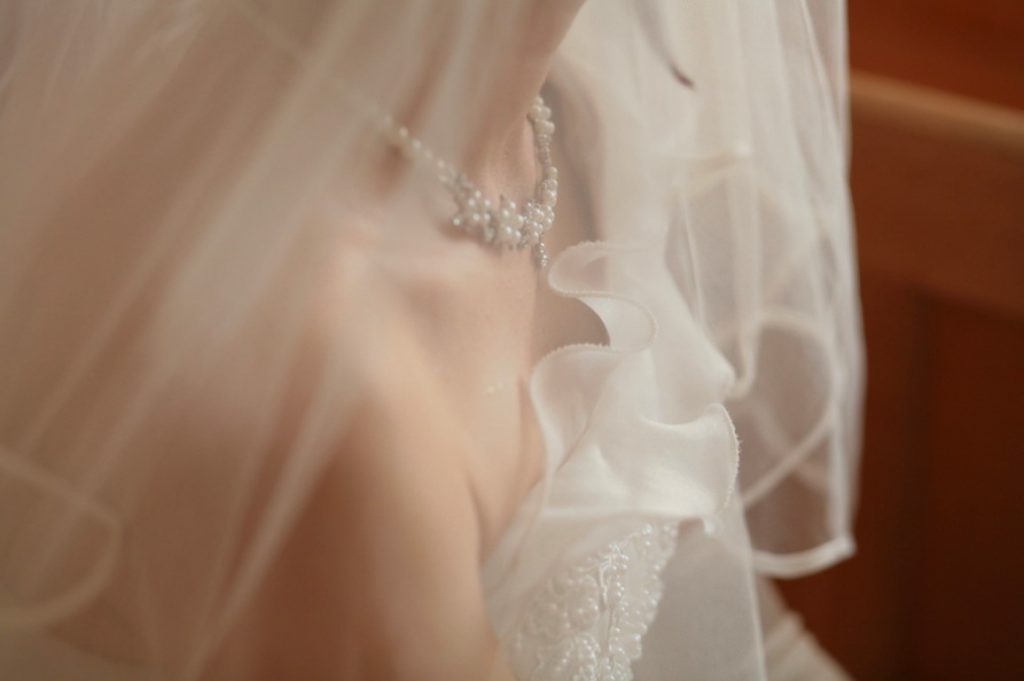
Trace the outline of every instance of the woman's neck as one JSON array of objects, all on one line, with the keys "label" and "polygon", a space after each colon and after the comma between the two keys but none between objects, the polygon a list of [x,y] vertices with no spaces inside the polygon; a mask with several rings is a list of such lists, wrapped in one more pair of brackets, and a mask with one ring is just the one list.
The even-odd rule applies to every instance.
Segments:
[{"label": "woman's neck", "polygon": [[[471,50],[476,59],[470,58],[470,73],[463,79],[467,87],[445,108],[451,112],[468,111],[474,114],[458,120],[461,129],[449,131],[456,142],[457,151],[443,143],[437,147],[429,137],[422,141],[444,158],[451,160],[459,171],[467,174],[478,187],[492,197],[504,192],[511,197],[531,195],[537,172],[532,130],[526,116],[547,78],[557,50],[584,0],[523,0],[517,5],[506,0],[491,0],[475,28]],[[432,100],[432,90],[438,83],[432,79],[432,70],[447,68],[440,63],[421,67],[424,77],[421,90],[392,113],[409,128],[415,137],[421,137],[419,124]],[[373,196],[386,195],[405,168],[406,160],[396,153],[383,159],[380,168],[372,173],[368,185]],[[387,47],[368,39],[358,47],[370,53]],[[352,78],[359,83],[365,76],[357,73]],[[368,91],[374,91],[371,80],[364,85]],[[437,36],[441,43],[450,36]],[[487,31],[489,25],[500,30]],[[380,12],[389,6],[381,3]]]},{"label": "woman's neck", "polygon": [[527,113],[548,76],[556,52],[584,0],[529,0],[520,18],[522,30],[512,38],[515,42],[507,48],[492,74],[483,81],[494,85],[493,90],[486,93],[487,103],[482,112],[477,129],[473,131],[464,168],[484,190],[495,187],[530,187],[534,183],[536,171],[532,131],[527,122]]}]

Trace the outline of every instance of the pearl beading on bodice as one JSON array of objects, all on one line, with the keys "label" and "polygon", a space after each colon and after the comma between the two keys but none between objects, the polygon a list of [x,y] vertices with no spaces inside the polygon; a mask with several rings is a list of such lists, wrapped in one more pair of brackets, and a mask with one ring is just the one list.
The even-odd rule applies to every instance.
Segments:
[{"label": "pearl beading on bodice", "polygon": [[532,598],[521,621],[504,641],[514,669],[519,678],[530,681],[632,681],[631,663],[641,656],[642,639],[654,618],[662,593],[661,574],[676,547],[677,525],[673,523],[648,523],[605,548],[561,570],[546,582]]}]

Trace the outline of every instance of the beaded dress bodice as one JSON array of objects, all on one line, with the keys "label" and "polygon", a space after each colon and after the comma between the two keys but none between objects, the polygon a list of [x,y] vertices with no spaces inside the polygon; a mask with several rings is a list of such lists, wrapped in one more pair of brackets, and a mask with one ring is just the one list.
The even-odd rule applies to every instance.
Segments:
[{"label": "beaded dress bodice", "polygon": [[517,625],[503,637],[503,646],[518,677],[525,681],[628,681],[633,678],[631,663],[642,655],[642,637],[653,620],[662,591],[660,574],[675,548],[676,526],[672,523],[645,523],[603,548],[581,559],[559,567],[534,593]]}]

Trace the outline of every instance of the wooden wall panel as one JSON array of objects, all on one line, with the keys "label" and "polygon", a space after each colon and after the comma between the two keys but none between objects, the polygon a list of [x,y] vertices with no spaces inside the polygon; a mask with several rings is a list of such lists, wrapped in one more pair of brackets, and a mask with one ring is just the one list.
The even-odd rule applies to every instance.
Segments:
[{"label": "wooden wall panel", "polygon": [[927,511],[921,496],[907,492],[918,487],[924,454],[918,444],[925,429],[926,406],[918,397],[927,391],[930,343],[927,321],[927,300],[901,281],[873,271],[863,271],[862,290],[869,370],[866,407],[865,453],[861,474],[861,503],[855,530],[858,545],[855,557],[818,576],[782,584],[790,604],[803,614],[811,630],[857,679],[910,679],[904,653],[912,644],[913,617],[911,602],[924,549],[922,535],[916,531]]},{"label": "wooden wall panel", "polygon": [[[948,55],[918,62],[891,51],[897,37],[882,34],[879,39],[879,71],[912,77],[915,83],[859,73],[853,77],[853,136],[852,185],[857,222],[868,366],[866,425],[860,509],[856,526],[858,553],[852,560],[822,574],[782,585],[785,595],[824,644],[856,678],[874,680],[1024,679],[1024,489],[1024,293],[1024,108],[1024,90],[1009,87],[1024,70],[1011,74],[1001,65],[978,83],[988,102],[950,93],[971,91],[954,73],[935,69]],[[946,0],[934,4],[935,20],[978,15],[980,22],[1017,20],[1024,3],[979,2],[973,7]],[[958,62],[966,73],[1024,46],[1024,31],[1013,49],[997,40],[991,51]],[[921,3],[896,1],[888,17],[922,11]],[[952,55],[983,32],[947,41]],[[903,45],[933,45],[919,35],[905,40]],[[946,92],[920,88],[920,81],[947,86]]]},{"label": "wooden wall panel", "polygon": [[938,680],[981,679],[992,681],[1024,679],[1024,643],[1021,622],[1024,611],[1024,513],[1022,509],[1024,464],[1024,319],[1007,318],[959,305],[937,303],[930,323],[931,355],[928,427],[919,449],[926,454],[920,473],[923,503],[927,509],[918,528],[924,550],[911,606],[914,624],[908,656],[914,661],[915,678]]},{"label": "wooden wall panel", "polygon": [[850,59],[856,69],[920,84],[1019,109],[1024,108],[1024,3],[1020,0],[848,0],[850,33]]}]

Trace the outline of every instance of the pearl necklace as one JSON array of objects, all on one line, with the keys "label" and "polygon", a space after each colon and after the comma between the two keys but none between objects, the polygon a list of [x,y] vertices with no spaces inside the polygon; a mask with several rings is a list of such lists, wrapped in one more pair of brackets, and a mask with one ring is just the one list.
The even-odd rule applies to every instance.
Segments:
[{"label": "pearl necklace", "polygon": [[550,147],[555,127],[551,119],[551,111],[538,96],[527,114],[533,129],[536,153],[541,172],[533,197],[520,209],[515,202],[502,194],[496,205],[463,174],[459,172],[448,162],[440,158],[418,139],[414,138],[406,127],[396,124],[392,117],[386,114],[380,120],[381,133],[408,159],[433,165],[439,179],[452,195],[458,210],[450,221],[454,227],[501,251],[531,247],[535,266],[542,270],[549,264],[549,257],[543,239],[554,223],[558,192],[558,172],[552,161]]}]

